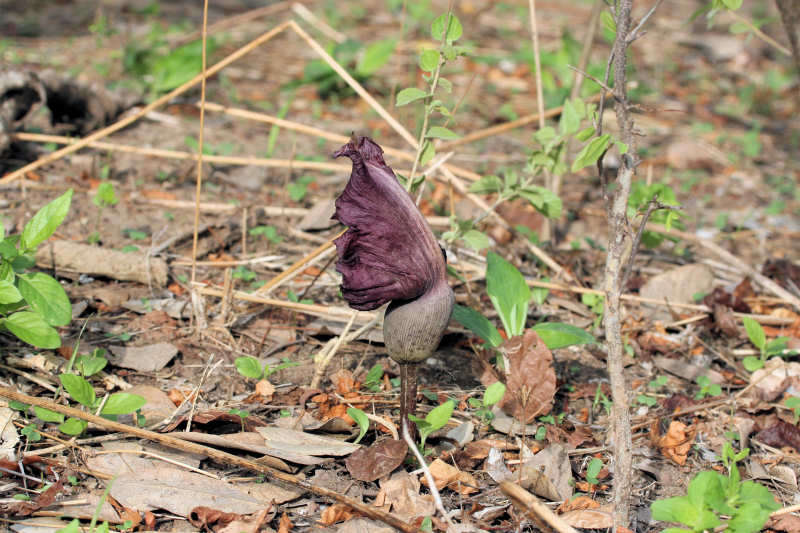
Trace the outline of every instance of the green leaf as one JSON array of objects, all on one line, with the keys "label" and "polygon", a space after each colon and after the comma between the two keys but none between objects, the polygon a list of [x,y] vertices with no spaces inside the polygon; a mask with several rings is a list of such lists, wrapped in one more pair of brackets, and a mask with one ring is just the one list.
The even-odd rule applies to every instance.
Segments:
[{"label": "green leaf", "polygon": [[602,154],[606,151],[610,144],[611,140],[610,134],[606,134],[595,138],[585,145],[576,157],[571,170],[575,172],[585,167],[595,164]]},{"label": "green leaf", "polygon": [[74,519],[66,526],[56,531],[56,533],[81,533],[80,523],[78,519]]},{"label": "green leaf", "polygon": [[763,350],[766,346],[766,337],[763,329],[757,321],[749,317],[743,317],[742,320],[749,339],[759,350]]},{"label": "green leaf", "polygon": [[399,92],[396,97],[396,106],[400,107],[408,104],[414,101],[427,97],[428,93],[417,88],[405,88]]},{"label": "green leaf", "polygon": [[769,518],[771,510],[761,507],[758,503],[745,500],[740,494],[740,497],[746,502],[736,510],[736,514],[728,521],[728,530],[732,533],[756,533],[760,531]]},{"label": "green leaf", "polygon": [[[459,39],[463,33],[462,25],[454,13],[445,13],[436,18],[433,22],[431,28],[431,34],[434,40],[438,41],[442,40],[446,23],[448,26],[446,36],[447,43],[451,43]],[[449,18],[449,25],[448,22],[448,16]]]},{"label": "green leaf", "polygon": [[429,429],[428,434],[429,434],[443,427],[449,420],[454,410],[455,404],[449,400],[431,410],[425,418],[425,422],[429,425]]},{"label": "green leaf", "polygon": [[429,72],[433,72],[439,64],[440,58],[440,54],[437,50],[429,49],[424,49],[420,54],[419,62],[420,68],[424,71]]},{"label": "green leaf", "polygon": [[34,423],[30,423],[20,430],[20,434],[26,437],[28,441],[33,442],[37,442],[42,439],[41,435],[37,429],[36,425]]},{"label": "green leaf", "polygon": [[41,315],[50,326],[61,326],[66,325],[71,321],[72,311],[69,299],[64,289],[55,279],[48,275],[40,272],[29,274],[22,274],[18,276],[18,284],[20,292],[32,309]]},{"label": "green leaf", "polygon": [[722,0],[723,5],[724,4],[727,9],[732,10],[737,10],[742,6],[743,2],[743,0]]},{"label": "green leaf", "polygon": [[469,190],[471,193],[480,194],[487,194],[496,193],[502,191],[504,187],[503,181],[498,177],[494,175],[488,175],[483,177],[470,185]]},{"label": "green leaf", "polygon": [[586,479],[589,483],[593,484],[597,484],[599,481],[597,476],[602,469],[603,465],[603,461],[597,458],[593,458],[587,466],[586,475]]},{"label": "green leaf", "polygon": [[68,418],[65,422],[59,425],[59,430],[65,434],[74,436],[79,435],[84,432],[88,425],[86,421],[80,419],[74,418]]},{"label": "green leaf", "polygon": [[601,22],[605,30],[616,36],[617,27],[616,29],[616,23],[613,17],[609,11],[603,10],[600,15]]},{"label": "green leaf", "polygon": [[746,356],[743,361],[743,365],[748,371],[753,372],[758,369],[763,368],[764,362],[760,358],[752,356]]},{"label": "green leaf", "polygon": [[392,55],[395,49],[396,43],[396,39],[386,39],[369,44],[364,53],[359,60],[356,67],[356,72],[363,76],[368,76],[373,74],[388,62]]},{"label": "green leaf", "polygon": [[123,392],[119,392],[110,395],[106,401],[101,412],[104,415],[121,415],[135,412],[146,404],[146,400],[144,397],[134,394]]},{"label": "green leaf", "polygon": [[563,105],[563,109],[561,113],[559,124],[559,128],[563,136],[564,135],[570,135],[578,131],[580,124],[580,117],[572,101],[573,100],[566,100]]},{"label": "green leaf", "polygon": [[64,422],[64,415],[60,413],[44,408],[38,406],[34,406],[34,412],[36,417],[45,422],[50,422],[59,423]]},{"label": "green leaf", "polygon": [[528,200],[540,213],[549,218],[553,219],[560,218],[562,211],[562,202],[560,198],[547,188],[532,185],[519,190],[519,195]]},{"label": "green leaf", "polygon": [[89,382],[82,377],[75,374],[71,374],[63,373],[58,376],[65,390],[69,393],[73,400],[78,402],[86,407],[93,408],[96,400],[95,391]]},{"label": "green leaf", "polygon": [[499,402],[503,397],[506,391],[506,386],[501,382],[497,381],[489,385],[486,389],[484,393],[483,400],[483,405],[487,407],[491,406]]},{"label": "green leaf", "polygon": [[581,142],[585,142],[590,138],[595,135],[596,131],[595,128],[590,126],[582,130],[575,135],[575,139]]},{"label": "green leaf", "polygon": [[67,214],[70,206],[73,190],[69,190],[40,209],[26,224],[21,236],[21,249],[27,251],[33,251],[39,244],[43,242],[51,236],[63,221]]},{"label": "green leaf", "polygon": [[480,313],[472,308],[455,304],[453,311],[452,318],[474,333],[483,340],[492,346],[496,347],[502,344],[503,340],[497,328],[485,317]]},{"label": "green leaf", "polygon": [[525,326],[530,298],[530,290],[521,273],[510,263],[494,252],[490,252],[487,256],[487,269],[486,273],[487,285],[487,291],[494,306],[499,315],[509,338],[522,334]]},{"label": "green leaf", "polygon": [[245,377],[253,379],[261,379],[263,372],[260,362],[256,358],[249,356],[235,358],[235,366],[238,372]]},{"label": "green leaf", "polygon": [[488,248],[490,244],[489,239],[484,233],[478,230],[472,229],[464,233],[463,239],[473,250],[479,251],[483,249]]},{"label": "green leaf", "polygon": [[0,323],[21,340],[38,348],[51,349],[58,348],[61,344],[61,340],[56,330],[46,322],[44,318],[39,313],[28,311],[21,311],[8,316],[5,320]]},{"label": "green leaf", "polygon": [[10,281],[2,280],[0,283],[0,304],[10,304],[18,302],[22,299],[22,295],[14,284]]},{"label": "green leaf", "polygon": [[425,165],[432,160],[436,153],[432,142],[428,139],[426,139],[423,144],[423,148],[420,157],[420,165]]},{"label": "green leaf", "polygon": [[115,193],[114,187],[112,183],[107,181],[104,181],[98,185],[97,191],[92,200],[95,205],[99,207],[110,206],[116,205],[119,201]]},{"label": "green leaf", "polygon": [[451,140],[458,139],[460,136],[447,128],[439,126],[433,126],[428,129],[426,136],[428,138],[437,138],[447,140]]},{"label": "green leaf", "polygon": [[365,435],[369,427],[369,420],[366,414],[360,409],[350,407],[347,410],[347,414],[359,425],[360,431],[358,436],[354,443],[358,443]]},{"label": "green leaf", "polygon": [[108,360],[104,357],[81,355],[75,360],[75,368],[85,377],[89,377],[99,372],[104,369],[108,362]]},{"label": "green leaf", "polygon": [[584,330],[575,326],[565,323],[549,322],[537,324],[531,328],[538,334],[545,344],[550,350],[559,349],[575,345],[597,343],[596,339],[590,334]]}]

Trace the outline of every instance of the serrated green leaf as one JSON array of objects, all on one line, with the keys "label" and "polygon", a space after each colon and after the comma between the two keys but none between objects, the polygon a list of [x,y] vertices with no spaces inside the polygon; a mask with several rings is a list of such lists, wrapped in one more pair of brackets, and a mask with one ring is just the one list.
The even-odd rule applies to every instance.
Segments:
[{"label": "serrated green leaf", "polygon": [[48,275],[40,272],[29,274],[22,274],[18,276],[18,289],[28,304],[45,319],[47,323],[53,326],[61,326],[66,325],[71,321],[72,311],[69,299],[64,289],[55,279]]},{"label": "serrated green leaf", "polygon": [[527,200],[542,214],[548,218],[555,219],[560,218],[562,211],[562,200],[547,188],[538,186],[529,186],[518,191],[519,195]]},{"label": "serrated green leaf", "polygon": [[21,235],[21,250],[32,251],[40,244],[51,236],[63,221],[69,211],[73,190],[69,190],[40,209],[28,222],[25,226]]},{"label": "serrated green leaf", "polygon": [[570,324],[554,322],[536,324],[531,328],[535,331],[550,350],[559,349],[575,345],[588,344],[597,343],[596,339],[590,334],[584,330]]},{"label": "serrated green leaf", "polygon": [[34,413],[36,417],[45,422],[49,422],[60,423],[64,422],[65,418],[63,414],[44,408],[38,406],[34,406]]},{"label": "serrated green leaf", "polygon": [[492,346],[496,347],[502,344],[503,340],[497,328],[485,317],[480,313],[474,309],[456,304],[453,310],[452,318],[474,333],[483,340]]},{"label": "serrated green leaf", "polygon": [[[456,15],[452,13],[445,13],[436,18],[433,22],[431,28],[431,34],[434,40],[441,41],[444,33],[445,25],[448,24],[446,39],[447,43],[451,43],[460,38],[463,33],[462,25]],[[448,16],[449,18],[449,25],[448,22]]]},{"label": "serrated green leaf", "polygon": [[414,101],[427,97],[428,93],[417,88],[412,87],[410,88],[406,88],[397,93],[396,100],[396,106],[400,107],[408,104]]},{"label": "serrated green leaf", "polygon": [[93,408],[96,400],[95,391],[89,382],[82,377],[75,374],[71,374],[63,373],[58,376],[65,390],[69,393],[73,400],[89,408]]},{"label": "serrated green leaf", "polygon": [[498,403],[503,397],[506,391],[506,385],[498,381],[487,386],[482,400],[483,406],[488,407]]},{"label": "serrated green leaf", "polygon": [[749,317],[743,317],[742,321],[745,327],[746,332],[751,343],[756,346],[759,350],[763,350],[766,346],[766,337],[763,329],[757,321]]},{"label": "serrated green leaf", "polygon": [[7,329],[21,340],[36,347],[47,349],[53,349],[58,348],[61,344],[61,340],[56,330],[46,322],[42,316],[38,313],[30,311],[19,311],[7,317],[2,323]]},{"label": "serrated green leaf", "polygon": [[605,134],[601,136],[594,138],[582,148],[572,165],[572,172],[575,172],[585,167],[595,164],[600,157],[607,149],[610,144],[611,140],[610,134]]},{"label": "serrated green leaf", "polygon": [[486,273],[487,285],[487,291],[494,306],[499,315],[509,338],[523,333],[530,299],[530,289],[519,271],[510,263],[494,252],[490,252],[487,256],[487,269]]},{"label": "serrated green leaf", "polygon": [[498,177],[494,175],[489,175],[483,177],[477,181],[472,183],[469,188],[469,192],[477,194],[490,194],[502,191],[504,187],[503,181]]},{"label": "serrated green leaf", "polygon": [[22,295],[14,284],[10,281],[2,280],[0,283],[0,304],[10,304],[18,302],[22,299]]},{"label": "serrated green leaf", "polygon": [[238,372],[245,377],[253,379],[260,379],[264,373],[260,363],[256,358],[249,356],[237,357],[234,363]]},{"label": "serrated green leaf", "polygon": [[388,62],[392,55],[395,49],[396,43],[396,39],[387,39],[375,42],[366,47],[364,53],[360,58],[356,67],[356,72],[363,76],[368,76],[373,74]]},{"label": "serrated green leaf", "polygon": [[102,415],[119,415],[132,413],[144,406],[147,400],[144,397],[134,394],[123,392],[119,392],[110,395],[107,399],[101,411]]},{"label": "serrated green leaf", "polygon": [[420,53],[419,64],[421,69],[427,72],[433,72],[439,64],[440,57],[440,53],[436,50],[430,49],[425,49]]},{"label": "serrated green leaf", "polygon": [[447,128],[439,126],[433,126],[428,129],[426,136],[428,138],[437,138],[447,140],[452,140],[460,138],[460,136]]},{"label": "serrated green leaf", "polygon": [[443,427],[449,420],[452,415],[455,406],[454,403],[449,400],[431,410],[425,418],[425,422],[429,425],[429,434]]},{"label": "serrated green leaf", "polygon": [[359,434],[357,438],[353,443],[358,443],[365,435],[369,427],[369,420],[366,414],[360,409],[349,407],[346,412],[349,416],[358,424],[360,429]]},{"label": "serrated green leaf", "polygon": [[[438,86],[448,93],[451,93],[452,91],[453,86],[451,81],[445,78],[441,77],[440,77],[438,82]],[[442,113],[444,114],[448,114],[449,116],[449,112],[447,113]]]}]

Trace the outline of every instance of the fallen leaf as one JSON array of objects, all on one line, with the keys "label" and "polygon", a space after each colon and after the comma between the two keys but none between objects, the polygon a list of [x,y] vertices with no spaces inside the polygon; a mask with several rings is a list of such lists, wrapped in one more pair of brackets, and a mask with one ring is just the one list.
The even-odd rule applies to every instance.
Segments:
[{"label": "fallen leaf", "polygon": [[755,439],[775,448],[791,447],[800,453],[800,428],[781,420],[771,426],[762,430],[755,435]]},{"label": "fallen leaf", "polygon": [[329,526],[338,522],[342,522],[359,515],[349,507],[341,503],[337,503],[326,508],[322,513],[319,521],[322,525]]},{"label": "fallen leaf", "polygon": [[771,517],[764,527],[765,530],[771,530],[789,533],[797,533],[800,529],[800,517],[794,515],[789,513],[785,513],[774,517]]},{"label": "fallen leaf", "polygon": [[380,484],[381,488],[374,504],[384,507],[390,507],[392,512],[405,520],[409,520],[421,516],[432,515],[435,511],[433,499],[428,495],[420,495],[420,483],[417,478],[404,471],[395,472],[388,480],[382,480]]},{"label": "fallen leaf", "polygon": [[752,395],[761,400],[767,402],[771,402],[778,398],[790,385],[800,383],[800,363],[796,362],[785,362],[781,357],[773,357],[766,362],[763,368],[758,369],[751,374],[750,381],[752,385]]},{"label": "fallen leaf", "polygon": [[355,518],[344,523],[337,529],[337,533],[394,533],[396,530],[383,523],[363,518]]},{"label": "fallen leaf", "polygon": [[[477,481],[472,475],[467,472],[462,471],[453,466],[446,463],[440,459],[436,459],[429,465],[429,470],[436,486],[436,488],[440,490],[446,487],[463,495],[467,495],[472,493],[477,492]],[[427,479],[423,476],[421,482],[427,485]]]},{"label": "fallen leaf", "polygon": [[584,509],[569,511],[559,517],[572,527],[584,529],[605,529],[613,527],[613,504],[606,504],[593,509]]},{"label": "fallen leaf", "polygon": [[162,369],[177,355],[178,350],[172,343],[162,342],[146,346],[108,346],[114,357],[109,357],[109,362],[115,366],[132,369],[141,372],[154,372]]},{"label": "fallen leaf", "polygon": [[696,427],[688,427],[684,424],[678,421],[672,420],[666,434],[662,435],[658,435],[658,421],[653,422],[652,436],[656,439],[655,443],[663,455],[679,465],[684,465],[693,444],[697,431]]},{"label": "fallen leaf", "polygon": [[599,508],[601,504],[595,500],[588,496],[581,495],[571,499],[565,500],[557,509],[558,513],[563,513],[576,510],[595,509]]},{"label": "fallen leaf", "polygon": [[388,475],[401,465],[406,456],[408,449],[407,444],[403,441],[391,439],[386,439],[367,447],[356,450],[344,461],[349,473],[355,479],[370,482]]},{"label": "fallen leaf", "polygon": [[284,511],[279,521],[278,529],[277,533],[289,533],[293,527],[293,525],[287,513]]},{"label": "fallen leaf", "polygon": [[504,342],[499,348],[504,358],[505,379],[507,390],[499,405],[510,415],[525,425],[533,422],[537,416],[549,413],[552,408],[556,387],[556,380],[552,354],[534,330],[528,329],[520,336],[514,337]]},{"label": "fallen leaf", "polygon": [[360,445],[350,443],[337,439],[315,435],[295,430],[268,426],[255,429],[264,437],[267,446],[274,449],[315,456],[343,456],[348,455],[359,449]]},{"label": "fallen leaf", "polygon": [[[520,469],[522,478],[520,485],[524,488],[550,501],[564,501],[572,496],[572,471],[567,448],[561,444],[553,443],[528,459],[525,459]],[[524,454],[521,452],[521,460]]]}]

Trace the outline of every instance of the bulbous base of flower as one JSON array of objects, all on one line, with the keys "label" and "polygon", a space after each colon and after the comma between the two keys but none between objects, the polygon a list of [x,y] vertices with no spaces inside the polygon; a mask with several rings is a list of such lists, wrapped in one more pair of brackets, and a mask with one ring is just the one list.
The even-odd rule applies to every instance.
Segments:
[{"label": "bulbous base of flower", "polygon": [[393,300],[386,311],[384,319],[384,339],[389,356],[398,363],[419,363],[431,355],[437,348],[449,321],[455,301],[453,291],[445,280],[441,280],[417,299],[408,301]]}]

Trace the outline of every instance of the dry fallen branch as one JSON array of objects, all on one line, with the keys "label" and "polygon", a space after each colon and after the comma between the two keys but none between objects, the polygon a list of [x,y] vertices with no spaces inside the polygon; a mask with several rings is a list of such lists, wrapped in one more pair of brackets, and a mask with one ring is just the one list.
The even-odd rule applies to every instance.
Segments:
[{"label": "dry fallen branch", "polygon": [[568,524],[545,505],[535,496],[518,485],[509,481],[504,481],[500,483],[500,488],[504,494],[511,498],[515,505],[517,505],[527,517],[539,525],[543,525],[559,533],[579,533],[575,529]]},{"label": "dry fallen branch", "polygon": [[105,429],[123,433],[156,442],[168,447],[195,454],[202,454],[220,463],[245,468],[296,486],[322,497],[334,500],[355,510],[370,518],[381,521],[404,532],[415,533],[417,529],[396,517],[374,507],[359,502],[332,490],[315,486],[296,476],[279,471],[254,461],[212,448],[191,442],[184,441],[169,435],[158,433],[108,420],[102,417],[93,415],[74,408],[58,404],[46,399],[30,396],[6,387],[0,387],[0,396],[5,398],[48,409],[65,415],[83,420]]}]

